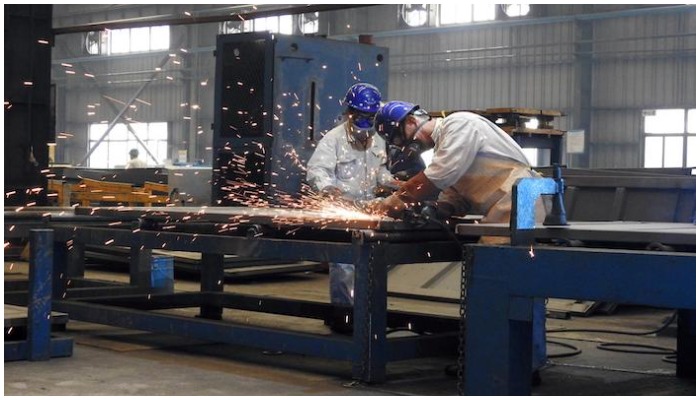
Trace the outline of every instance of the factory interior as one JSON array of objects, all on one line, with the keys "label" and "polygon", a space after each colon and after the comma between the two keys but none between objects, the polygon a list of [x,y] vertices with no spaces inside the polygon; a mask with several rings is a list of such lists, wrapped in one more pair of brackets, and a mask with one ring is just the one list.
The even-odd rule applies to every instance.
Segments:
[{"label": "factory interior", "polygon": [[433,4],[4,4],[4,123],[4,396],[459,396],[696,396],[696,171],[698,155],[696,97],[696,4],[472,4],[450,2]]}]

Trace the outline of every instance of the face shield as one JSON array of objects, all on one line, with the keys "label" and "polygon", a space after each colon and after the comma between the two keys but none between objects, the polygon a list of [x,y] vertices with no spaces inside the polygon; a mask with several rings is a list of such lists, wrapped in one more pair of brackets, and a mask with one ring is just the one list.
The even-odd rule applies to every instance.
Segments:
[{"label": "face shield", "polygon": [[417,119],[417,125],[412,130],[410,135],[406,135],[406,119],[393,128],[388,136],[388,142],[392,147],[401,148],[402,156],[407,159],[413,159],[417,158],[425,151],[429,148],[426,144],[416,138],[417,134],[420,130],[430,119],[425,113],[418,112],[411,115]]}]

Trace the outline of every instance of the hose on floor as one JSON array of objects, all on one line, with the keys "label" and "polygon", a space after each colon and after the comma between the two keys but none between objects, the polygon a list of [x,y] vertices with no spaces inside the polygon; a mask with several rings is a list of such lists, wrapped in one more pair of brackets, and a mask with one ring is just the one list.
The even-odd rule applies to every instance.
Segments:
[{"label": "hose on floor", "polygon": [[[676,363],[677,352],[673,349],[657,346],[624,342],[604,342],[596,346],[599,350],[638,354],[652,354],[665,355],[661,361],[669,363]],[[644,336],[656,334],[668,328],[677,317],[679,311],[675,311],[660,327],[650,331],[634,332],[636,331],[624,331],[600,329],[556,329],[548,330],[547,333],[587,332],[588,333],[605,333],[638,336]],[[574,349],[576,349],[569,353],[550,355],[549,358],[560,357],[565,357],[580,354],[581,350],[572,345],[552,341],[548,340],[547,343],[553,343]]]}]

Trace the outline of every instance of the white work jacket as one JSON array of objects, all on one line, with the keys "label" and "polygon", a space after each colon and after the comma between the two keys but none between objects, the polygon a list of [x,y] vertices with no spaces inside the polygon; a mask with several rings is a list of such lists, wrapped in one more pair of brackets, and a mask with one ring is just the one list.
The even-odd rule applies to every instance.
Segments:
[{"label": "white work jacket", "polygon": [[338,188],[348,197],[365,200],[374,198],[374,189],[379,185],[388,185],[395,182],[386,167],[386,149],[384,140],[376,134],[371,137],[372,144],[366,150],[358,148],[351,142],[344,123],[342,123],[330,130],[318,143],[316,149],[307,164],[307,180],[313,189],[320,191],[329,186],[334,186]]},{"label": "white work jacket", "polygon": [[437,121],[431,137],[435,143],[434,154],[431,164],[426,167],[425,176],[442,191],[439,199],[451,203],[456,209],[458,214],[468,213],[485,215],[483,222],[508,222],[510,215],[512,185],[518,178],[539,176],[536,172],[532,171],[526,156],[518,144],[505,132],[486,118],[467,112],[457,112]]}]

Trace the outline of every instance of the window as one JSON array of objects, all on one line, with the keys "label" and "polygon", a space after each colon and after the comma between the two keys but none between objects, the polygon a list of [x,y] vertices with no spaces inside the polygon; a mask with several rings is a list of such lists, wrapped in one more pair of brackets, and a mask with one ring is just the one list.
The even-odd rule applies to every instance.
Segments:
[{"label": "window", "polygon": [[88,54],[121,54],[162,50],[167,50],[170,46],[170,31],[169,26],[157,26],[153,27],[133,28],[88,32],[85,37],[85,47]]},{"label": "window", "polygon": [[97,55],[102,54],[103,50],[106,51],[107,47],[106,38],[108,37],[102,32],[96,31],[86,32],[85,39],[85,49],[87,53],[93,55]]},{"label": "window", "polygon": [[697,167],[696,114],[696,109],[685,110],[681,109],[661,109],[659,110],[645,110],[643,114],[644,147],[643,164],[645,168],[668,168]]},{"label": "window", "polygon": [[530,8],[529,4],[503,4],[501,6],[504,13],[509,17],[516,17],[525,16],[529,14]]},{"label": "window", "polygon": [[319,32],[319,11],[314,13],[307,13],[299,15],[299,29],[302,34],[313,34]]},{"label": "window", "polygon": [[[294,17],[291,15],[285,15],[283,16],[275,16],[258,18],[251,20],[238,20],[226,21],[221,24],[219,30],[223,34],[231,34],[247,32],[263,32],[267,31],[273,33],[287,34],[290,35],[294,33]],[[318,31],[318,21],[316,18],[316,33]],[[305,33],[315,33],[315,32],[302,32]]]},{"label": "window", "polygon": [[440,7],[439,24],[443,25],[460,24],[472,22],[495,20],[496,16],[496,6],[493,4],[461,4],[456,3],[452,4],[441,4]]},{"label": "window", "polygon": [[251,32],[250,25],[250,21],[232,20],[234,21],[226,21],[221,23],[220,28],[220,33],[225,34],[233,34],[247,32]]},{"label": "window", "polygon": [[293,32],[293,19],[291,15],[285,15],[283,16],[276,16],[259,18],[253,19],[253,30],[257,32],[267,31],[273,33],[287,34],[291,35]]},{"label": "window", "polygon": [[[116,124],[108,135],[97,147],[89,157],[88,166],[92,168],[123,168],[129,158],[128,151],[134,148],[139,150],[139,157],[151,167],[155,164],[146,151],[124,124]],[[131,127],[155,158],[161,163],[167,158],[168,130],[167,123],[162,122],[154,123],[131,123]],[[107,129],[108,124],[90,124],[89,129],[89,145],[88,150],[96,144]]]},{"label": "window", "polygon": [[401,16],[403,20],[408,26],[413,27],[417,27],[426,25],[428,21],[428,4],[405,4],[401,6]]}]

